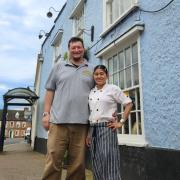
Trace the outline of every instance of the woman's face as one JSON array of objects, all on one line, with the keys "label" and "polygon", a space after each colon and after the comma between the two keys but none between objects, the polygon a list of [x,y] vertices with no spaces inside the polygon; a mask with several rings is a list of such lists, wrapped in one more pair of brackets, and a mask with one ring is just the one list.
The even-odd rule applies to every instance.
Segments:
[{"label": "woman's face", "polygon": [[96,69],[93,75],[93,77],[95,81],[96,85],[97,85],[101,86],[105,84],[108,77],[104,70],[100,69]]}]

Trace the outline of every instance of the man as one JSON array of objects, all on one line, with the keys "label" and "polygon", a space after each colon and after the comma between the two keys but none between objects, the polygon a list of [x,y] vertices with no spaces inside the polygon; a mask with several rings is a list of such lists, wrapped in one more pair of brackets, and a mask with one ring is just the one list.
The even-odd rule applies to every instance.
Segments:
[{"label": "man", "polygon": [[84,48],[83,39],[76,37],[72,37],[69,41],[68,45],[69,53],[70,58],[68,63],[64,62],[57,63],[52,70],[46,84],[46,91],[44,109],[43,117],[42,122],[45,129],[49,130],[47,146],[47,158],[43,175],[43,180],[60,180],[61,178],[62,163],[64,156],[65,152],[68,151],[68,158],[67,175],[66,180],[85,180],[85,139],[87,135],[87,127],[89,115],[88,102],[88,96],[90,91],[94,85],[94,82],[92,76],[93,71],[93,67],[87,63],[87,61],[83,58],[84,54]]}]

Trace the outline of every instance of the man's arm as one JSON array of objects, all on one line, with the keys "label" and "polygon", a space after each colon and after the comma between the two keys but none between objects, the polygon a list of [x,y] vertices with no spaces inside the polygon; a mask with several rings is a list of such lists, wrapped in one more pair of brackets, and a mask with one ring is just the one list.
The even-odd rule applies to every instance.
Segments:
[{"label": "man's arm", "polygon": [[54,96],[54,91],[50,90],[46,90],[44,105],[44,111],[42,121],[43,126],[48,132],[49,128],[50,112]]}]

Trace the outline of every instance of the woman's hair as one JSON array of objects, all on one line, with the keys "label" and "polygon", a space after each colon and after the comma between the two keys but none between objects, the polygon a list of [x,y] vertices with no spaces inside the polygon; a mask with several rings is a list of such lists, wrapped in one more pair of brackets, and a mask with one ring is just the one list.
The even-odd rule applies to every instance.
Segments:
[{"label": "woman's hair", "polygon": [[108,75],[108,71],[106,67],[107,66],[102,65],[98,65],[94,68],[94,72],[98,69],[99,69],[103,70],[106,74],[107,75]]}]

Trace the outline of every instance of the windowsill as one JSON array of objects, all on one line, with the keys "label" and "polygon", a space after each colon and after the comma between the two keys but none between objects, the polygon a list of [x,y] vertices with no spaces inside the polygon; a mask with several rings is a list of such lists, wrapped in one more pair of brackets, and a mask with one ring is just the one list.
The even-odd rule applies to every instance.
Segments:
[{"label": "windowsill", "polygon": [[145,139],[143,135],[127,135],[123,134],[125,135],[118,134],[118,144],[120,145],[124,145],[138,147],[146,147],[148,144]]},{"label": "windowsill", "polygon": [[135,4],[131,7],[125,12],[112,24],[103,31],[100,35],[100,37],[103,37],[104,36],[111,30],[121,21],[131,12],[139,6],[136,4]]}]

